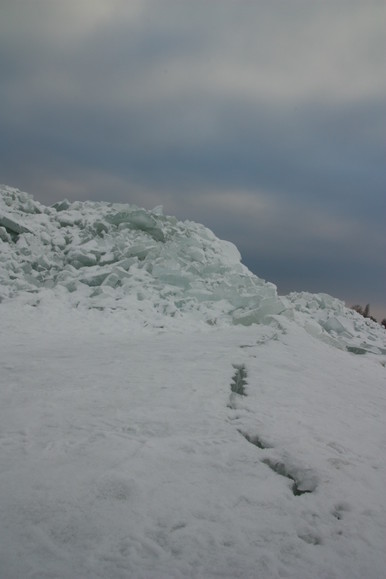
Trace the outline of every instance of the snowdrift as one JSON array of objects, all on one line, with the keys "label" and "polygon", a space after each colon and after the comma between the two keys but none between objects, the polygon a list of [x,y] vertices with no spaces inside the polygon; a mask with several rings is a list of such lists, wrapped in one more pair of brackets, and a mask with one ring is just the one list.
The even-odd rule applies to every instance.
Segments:
[{"label": "snowdrift", "polygon": [[130,205],[95,202],[69,202],[65,200],[50,207],[38,203],[28,194],[7,186],[0,186],[0,299],[18,298],[25,303],[35,306],[56,296],[61,302],[77,308],[105,310],[129,317],[131,323],[169,327],[180,320],[189,324],[197,322],[220,326],[238,324],[271,323],[274,316],[280,315],[295,319],[314,337],[357,354],[368,352],[386,354],[385,332],[376,324],[347,309],[342,302],[324,294],[293,293],[286,297],[278,297],[275,285],[260,279],[243,265],[238,250],[232,243],[220,240],[205,226],[188,221],[182,222],[173,217],[164,216],[160,206],[150,211]]}]

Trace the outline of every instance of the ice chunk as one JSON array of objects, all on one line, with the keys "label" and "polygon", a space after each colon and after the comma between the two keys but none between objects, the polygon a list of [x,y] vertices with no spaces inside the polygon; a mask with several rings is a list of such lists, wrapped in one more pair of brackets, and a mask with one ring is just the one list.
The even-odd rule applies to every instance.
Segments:
[{"label": "ice chunk", "polygon": [[66,240],[64,236],[58,232],[55,232],[51,237],[51,243],[59,249],[64,249],[66,245]]},{"label": "ice chunk", "polygon": [[148,243],[145,242],[141,243],[135,243],[127,248],[126,253],[127,256],[135,256],[139,258],[137,259],[143,260],[151,250],[156,248],[156,245],[153,243]]},{"label": "ice chunk", "polygon": [[54,208],[59,212],[62,211],[66,210],[70,208],[71,204],[67,199],[65,199],[60,202],[55,203],[51,206]]},{"label": "ice chunk", "polygon": [[337,334],[342,334],[348,337],[352,337],[353,333],[349,331],[347,322],[346,325],[343,316],[330,316],[326,321],[321,323],[325,330],[329,332],[334,332]]},{"label": "ice chunk", "polygon": [[95,266],[91,272],[88,268],[87,273],[79,278],[80,282],[81,282],[91,287],[100,286],[110,274],[110,271],[103,270]]},{"label": "ice chunk", "polygon": [[105,279],[103,282],[103,286],[108,286],[114,288],[120,284],[121,280],[121,276],[119,276],[115,271],[114,273],[110,273]]},{"label": "ice chunk", "polygon": [[11,238],[7,231],[5,227],[1,226],[0,227],[0,239],[5,242],[11,242]]},{"label": "ice chunk", "polygon": [[259,307],[252,309],[244,308],[235,310],[232,315],[234,323],[248,326],[255,323],[260,323],[264,321],[267,316],[269,316],[281,313],[287,309],[287,305],[284,300],[277,297],[270,297],[268,298],[262,298]]},{"label": "ice chunk", "polygon": [[177,269],[170,269],[166,267],[159,265],[155,265],[152,269],[152,275],[156,278],[164,283],[168,284],[182,287],[187,288],[189,287],[191,278],[188,273]]},{"label": "ice chunk", "polygon": [[73,227],[76,225],[81,226],[82,224],[82,219],[80,215],[77,211],[72,211],[68,210],[70,211],[64,211],[57,216],[57,221],[62,227],[66,227],[68,226]]},{"label": "ice chunk", "polygon": [[26,227],[12,218],[8,217],[5,215],[0,214],[0,226],[1,226],[7,230],[8,232],[13,233],[19,234],[29,232],[27,233],[31,233],[31,231]]},{"label": "ice chunk", "polygon": [[151,213],[158,216],[163,216],[163,206],[161,205],[159,205],[157,206],[151,210]]},{"label": "ice chunk", "polygon": [[76,269],[83,267],[94,266],[97,262],[97,257],[92,253],[83,251],[81,248],[71,250],[67,255],[68,262],[72,264]]},{"label": "ice chunk", "polygon": [[222,254],[229,264],[239,263],[241,259],[241,256],[237,248],[233,243],[226,241],[222,240],[221,243]]},{"label": "ice chunk", "polygon": [[123,227],[127,227],[147,232],[150,235],[157,241],[163,241],[165,240],[163,232],[161,227],[158,227],[156,218],[149,212],[143,209],[137,209],[131,210],[127,209],[115,213],[111,213],[105,217],[108,222],[121,228]]}]

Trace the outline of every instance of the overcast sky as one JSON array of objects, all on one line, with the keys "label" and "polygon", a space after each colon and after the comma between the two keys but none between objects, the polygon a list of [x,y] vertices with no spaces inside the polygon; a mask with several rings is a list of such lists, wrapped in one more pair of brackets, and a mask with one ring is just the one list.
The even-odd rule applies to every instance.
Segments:
[{"label": "overcast sky", "polygon": [[259,276],[275,283],[282,294],[294,290],[326,292],[345,300],[347,304],[370,302],[372,314],[386,318],[386,2],[380,0],[0,0],[0,182],[26,190],[47,205],[60,199],[129,202],[149,209],[162,203],[165,213],[200,222],[238,246],[245,264]]}]

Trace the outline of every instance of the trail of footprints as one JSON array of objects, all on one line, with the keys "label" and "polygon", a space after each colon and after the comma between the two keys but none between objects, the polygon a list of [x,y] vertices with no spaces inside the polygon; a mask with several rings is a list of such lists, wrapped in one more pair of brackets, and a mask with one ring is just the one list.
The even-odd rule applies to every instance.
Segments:
[{"label": "trail of footprints", "polygon": [[[277,474],[286,478],[292,481],[291,489],[294,496],[300,496],[304,494],[313,492],[316,488],[317,484],[315,476],[310,469],[302,468],[287,463],[287,462],[270,457],[263,457],[261,461]],[[230,385],[231,393],[229,398],[228,407],[234,410],[237,409],[237,403],[240,396],[246,396],[245,386],[247,385],[247,371],[244,364],[232,364],[235,371]],[[269,445],[258,435],[251,435],[238,428],[238,432],[251,444],[261,450],[265,450],[273,448]]]},{"label": "trail of footprints", "polygon": [[[269,467],[275,473],[290,480],[292,493],[296,497],[313,492],[317,487],[317,476],[311,469],[299,466],[297,462],[287,458],[276,458],[274,455],[275,451],[274,447],[266,442],[260,435],[256,434],[252,435],[238,427],[238,432],[242,435],[245,440],[257,448],[259,452],[264,451],[264,455],[260,459],[262,463]],[[233,364],[234,372],[230,386],[231,392],[229,397],[228,408],[235,410],[240,409],[240,405],[242,398],[247,396],[246,390],[248,373],[245,364]],[[312,545],[319,545],[323,542],[321,536],[313,526],[307,525],[306,530],[298,531],[298,537],[305,542]],[[334,506],[330,513],[337,521],[341,521],[351,509],[349,504],[345,502],[334,504]],[[341,535],[343,531],[339,529],[336,535]],[[235,416],[231,419],[236,420],[241,416]],[[247,410],[244,406],[243,410]]]}]

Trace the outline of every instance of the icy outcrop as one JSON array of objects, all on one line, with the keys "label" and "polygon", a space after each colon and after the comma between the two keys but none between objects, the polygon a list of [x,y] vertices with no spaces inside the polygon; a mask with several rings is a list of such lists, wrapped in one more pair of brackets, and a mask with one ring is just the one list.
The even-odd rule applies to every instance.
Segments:
[{"label": "icy outcrop", "polygon": [[293,293],[286,297],[278,297],[275,286],[258,278],[241,263],[239,251],[232,243],[220,240],[205,226],[188,221],[182,222],[173,217],[164,216],[160,206],[150,212],[132,205],[92,202],[70,202],[66,200],[48,207],[37,202],[28,194],[10,187],[0,186],[0,301],[15,298],[33,306],[58,297],[61,303],[80,308],[116,312],[144,325],[165,326],[180,319],[188,323],[195,321],[216,325],[268,323],[279,316],[283,325],[285,318],[293,319],[311,335],[329,344],[356,353],[386,354],[385,333],[380,326],[347,309],[343,302],[324,294]]},{"label": "icy outcrop", "polygon": [[386,355],[386,333],[382,326],[368,318],[364,318],[355,311],[346,307],[343,302],[324,293],[316,294],[305,292],[294,292],[286,296],[292,306],[291,316],[311,335],[329,344],[345,349],[354,354],[372,353]]},{"label": "icy outcrop", "polygon": [[62,202],[46,208],[29,195],[9,187],[2,187],[0,205],[0,291],[3,298],[29,293],[42,298],[44,289],[66,290],[73,305],[102,309],[143,309],[144,304],[156,309],[160,315],[182,317],[187,314],[212,324],[221,323],[249,324],[263,321],[267,316],[284,311],[288,306],[286,299],[278,297],[275,286],[256,277],[240,261],[240,254],[233,244],[220,240],[204,226],[188,221],[183,223],[172,217],[164,216],[160,208],[150,211],[129,205],[91,202]]}]

